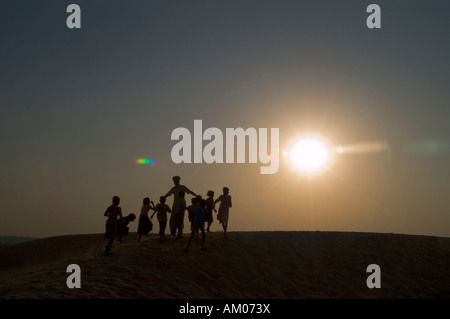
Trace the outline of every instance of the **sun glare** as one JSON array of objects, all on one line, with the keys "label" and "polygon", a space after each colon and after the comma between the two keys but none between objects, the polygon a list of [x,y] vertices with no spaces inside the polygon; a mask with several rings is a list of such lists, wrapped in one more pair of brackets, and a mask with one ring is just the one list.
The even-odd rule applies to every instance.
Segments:
[{"label": "sun glare", "polygon": [[298,169],[304,172],[311,173],[319,171],[325,167],[330,157],[330,153],[325,143],[316,138],[304,138],[297,141],[289,150],[288,155],[290,162]]}]

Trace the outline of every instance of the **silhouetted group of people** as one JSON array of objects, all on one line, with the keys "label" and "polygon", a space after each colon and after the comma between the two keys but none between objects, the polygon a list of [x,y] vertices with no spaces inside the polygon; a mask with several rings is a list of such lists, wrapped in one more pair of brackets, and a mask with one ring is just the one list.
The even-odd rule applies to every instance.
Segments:
[{"label": "silhouetted group of people", "polygon": [[[205,232],[210,232],[210,228],[213,221],[213,211],[217,213],[217,219],[222,226],[224,237],[227,238],[227,231],[229,214],[229,210],[232,206],[231,198],[228,187],[223,187],[223,193],[214,201],[214,192],[210,189],[205,200],[185,186],[180,184],[180,176],[175,176],[172,178],[174,185],[165,195],[160,197],[158,205],[156,205],[151,201],[149,197],[144,198],[138,223],[138,241],[140,241],[142,236],[148,237],[153,228],[153,224],[151,220],[156,213],[159,226],[159,242],[162,243],[166,240],[165,234],[168,220],[171,235],[177,238],[183,238],[185,212],[188,211],[188,218],[191,223],[191,235],[184,251],[187,252],[193,238],[198,239],[199,233],[201,233],[201,249],[205,249],[204,245],[205,239]],[[132,213],[124,217],[121,210],[119,196],[113,196],[112,203],[105,212],[103,216],[107,216],[105,236],[108,240],[105,249],[105,255],[110,255],[113,242],[116,237],[120,243],[123,237],[127,235],[129,231],[128,224],[136,219],[136,215]],[[191,200],[191,205],[187,206],[185,198],[186,193],[194,196]],[[173,195],[173,204],[171,208],[166,204],[166,198]],[[217,212],[214,204],[221,202]],[[149,216],[150,209],[154,212]],[[170,219],[166,214],[170,213]]]}]

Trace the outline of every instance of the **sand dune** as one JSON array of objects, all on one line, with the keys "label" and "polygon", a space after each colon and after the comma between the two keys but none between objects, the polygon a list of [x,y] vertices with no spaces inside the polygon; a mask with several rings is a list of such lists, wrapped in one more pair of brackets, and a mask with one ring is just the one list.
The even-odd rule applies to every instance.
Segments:
[{"label": "sand dune", "polygon": [[[200,250],[200,241],[193,241],[189,253],[183,251],[188,238],[178,240],[171,237],[161,245],[154,233],[144,242],[137,242],[137,236],[134,232],[124,238],[123,243],[115,243],[111,256],[103,256],[104,239],[102,234],[72,235],[46,238],[13,245],[0,247],[0,298],[119,298],[123,299],[134,298],[164,299],[169,298],[214,299],[231,298],[294,299],[303,298],[450,298],[450,238],[376,233],[334,232],[231,232],[226,240],[220,232],[207,234],[206,251]],[[81,269],[81,289],[69,289],[66,285],[67,274],[66,269],[69,264],[78,264]],[[365,282],[370,274],[365,271],[369,264],[378,264],[381,269],[381,288],[369,289]]]}]

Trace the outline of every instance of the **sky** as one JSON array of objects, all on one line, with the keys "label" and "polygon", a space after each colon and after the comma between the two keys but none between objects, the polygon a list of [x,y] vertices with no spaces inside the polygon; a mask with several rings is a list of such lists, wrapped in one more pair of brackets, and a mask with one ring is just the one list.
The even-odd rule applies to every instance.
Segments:
[{"label": "sky", "polygon": [[[210,188],[218,198],[224,186],[229,187],[233,205],[230,211],[229,231],[345,231],[413,234],[450,237],[450,95],[450,44],[448,40],[450,1],[267,1],[263,0],[225,1],[7,1],[0,2],[0,204],[0,235],[43,237],[104,232],[104,212],[114,195],[120,196],[123,213],[139,213],[143,198],[148,196],[155,202],[173,186],[172,176],[181,175],[181,183],[204,197]],[[173,130],[183,127],[194,133],[194,120],[202,120],[203,130],[213,126],[225,134],[227,128],[279,128],[280,169],[274,174],[260,174],[261,163],[174,163],[170,151],[179,142],[170,138]],[[354,145],[386,145],[379,152],[333,153],[326,168],[315,174],[300,173],[284,155],[299,137],[318,136],[332,149]],[[81,28],[68,29],[66,8],[73,2],[81,8]],[[367,5],[377,3],[381,10],[381,28],[367,28]],[[151,166],[137,163],[139,158],[153,159]],[[216,219],[211,230],[221,230]],[[136,221],[129,230],[138,230]]]}]

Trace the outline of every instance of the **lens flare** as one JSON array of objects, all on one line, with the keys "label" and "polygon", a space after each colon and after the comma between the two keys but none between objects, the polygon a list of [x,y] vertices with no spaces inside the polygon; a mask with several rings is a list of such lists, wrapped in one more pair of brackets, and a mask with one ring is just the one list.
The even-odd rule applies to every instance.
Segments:
[{"label": "lens flare", "polygon": [[440,139],[421,139],[423,140],[418,140],[412,143],[406,147],[406,151],[415,155],[426,156],[434,156],[446,154],[450,153],[450,144],[448,141]]},{"label": "lens flare", "polygon": [[144,158],[140,158],[142,159],[138,159],[135,161],[139,164],[147,165],[156,163],[154,159]]},{"label": "lens flare", "polygon": [[352,144],[348,145],[338,146],[335,149],[336,153],[341,154],[367,154],[380,153],[385,152],[389,150],[389,147],[387,143],[383,141],[372,141],[370,142],[365,142]]}]

